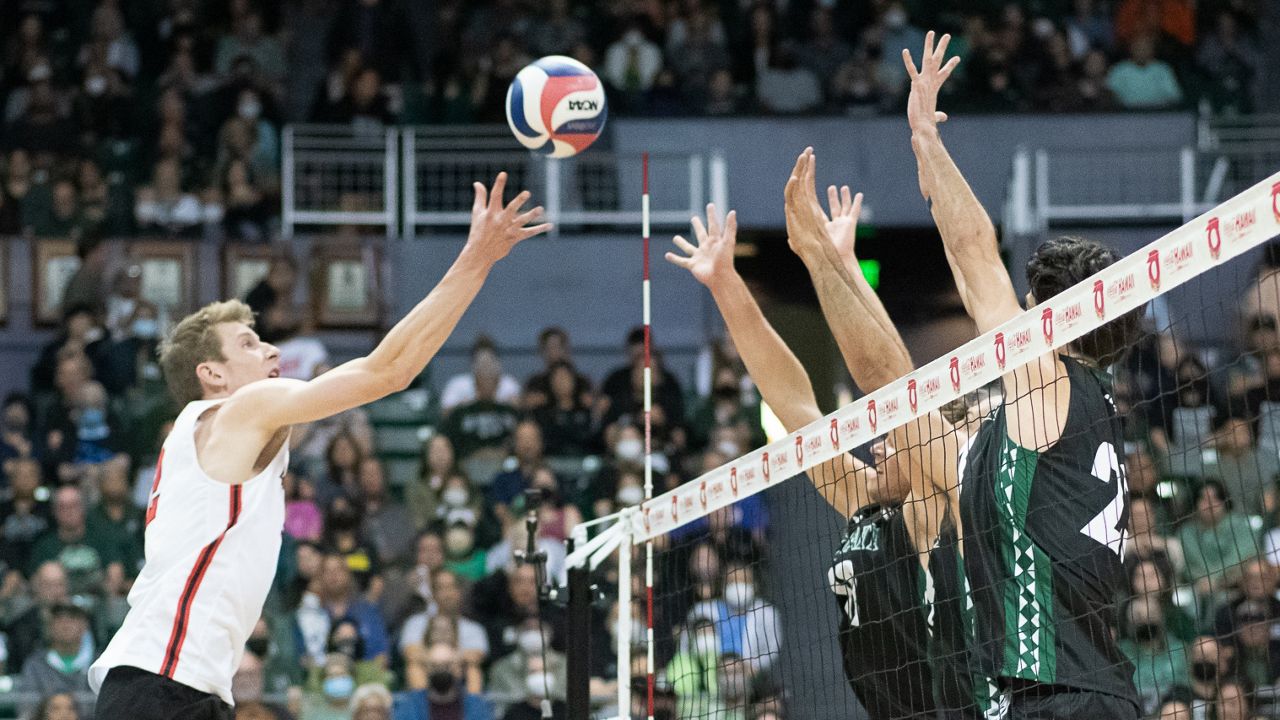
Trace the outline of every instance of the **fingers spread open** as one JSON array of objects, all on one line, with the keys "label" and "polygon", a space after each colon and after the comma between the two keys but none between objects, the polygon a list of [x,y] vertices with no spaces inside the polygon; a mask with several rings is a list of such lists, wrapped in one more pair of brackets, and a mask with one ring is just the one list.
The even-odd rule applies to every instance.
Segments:
[{"label": "fingers spread open", "polygon": [[917,68],[912,58],[910,50],[904,48],[902,51],[902,56],[909,78],[913,80],[919,75]]},{"label": "fingers spread open", "polygon": [[498,211],[502,209],[503,202],[502,198],[507,180],[507,173],[504,171],[499,173],[493,185],[490,193],[489,202],[490,206],[493,210]]},{"label": "fingers spread open", "polygon": [[521,240],[530,238],[537,235],[550,231],[553,227],[553,223],[544,223],[539,225],[522,228],[519,232],[519,236]]},{"label": "fingers spread open", "polygon": [[[842,214],[852,214],[856,215],[857,211],[857,207],[853,203],[851,196],[851,189],[846,185],[841,187],[841,202]],[[860,199],[861,194],[857,195]]]},{"label": "fingers spread open", "polygon": [[707,231],[701,219],[695,216],[691,221],[695,234],[697,240],[699,245],[706,241]]},{"label": "fingers spread open", "polygon": [[961,61],[960,56],[955,56],[948,61],[939,72],[939,77],[944,80],[951,75],[951,74]]},{"label": "fingers spread open", "polygon": [[[863,202],[863,193],[859,192],[852,198],[852,205],[850,213],[856,220],[860,215]],[[844,190],[848,193],[848,187]]]},{"label": "fingers spread open", "polygon": [[730,211],[727,216],[725,221],[724,236],[727,238],[733,238],[736,234],[737,226],[736,211]]},{"label": "fingers spread open", "polygon": [[472,209],[473,212],[478,212],[482,210],[486,203],[486,197],[487,195],[485,187],[481,182],[474,182],[473,187],[475,191],[475,196]]},{"label": "fingers spread open", "polygon": [[924,47],[922,57],[922,66],[926,66],[933,55],[934,43],[935,35],[934,31],[930,30],[926,34]]},{"label": "fingers spread open", "polygon": [[517,195],[511,202],[507,204],[505,209],[509,212],[516,212],[531,198],[531,194],[528,190],[524,190]]},{"label": "fingers spread open", "polygon": [[673,264],[685,269],[691,269],[693,262],[691,258],[680,256],[671,252],[667,252],[663,255],[665,259]]},{"label": "fingers spread open", "polygon": [[934,53],[935,61],[940,65],[945,57],[946,50],[951,39],[950,34],[943,34]]},{"label": "fingers spread open", "polygon": [[513,222],[519,226],[523,226],[543,216],[544,210],[542,206],[538,206],[515,217]]},{"label": "fingers spread open", "polygon": [[834,218],[840,215],[842,209],[837,188],[833,185],[829,185],[827,189],[827,196],[830,215]]},{"label": "fingers spread open", "polygon": [[673,242],[677,247],[688,255],[694,255],[698,249],[683,237],[678,235],[673,237]]},{"label": "fingers spread open", "polygon": [[712,236],[718,236],[721,231],[720,222],[718,212],[714,204],[710,202],[706,207],[708,233]]}]

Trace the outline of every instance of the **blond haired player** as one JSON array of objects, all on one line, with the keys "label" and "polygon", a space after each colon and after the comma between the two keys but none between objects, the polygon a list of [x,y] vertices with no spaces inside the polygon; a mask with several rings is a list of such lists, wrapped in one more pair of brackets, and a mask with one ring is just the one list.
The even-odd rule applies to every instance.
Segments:
[{"label": "blond haired player", "polygon": [[145,565],[129,595],[130,610],[123,625],[90,670],[90,685],[98,695],[96,717],[137,720],[233,718],[231,681],[274,578],[284,517],[283,475],[288,463],[288,436],[291,425],[315,421],[378,399],[405,388],[437,352],[483,284],[491,268],[519,242],[548,230],[549,224],[528,225],[541,217],[542,209],[521,210],[531,195],[524,191],[504,205],[505,173],[500,173],[490,189],[476,182],[471,227],[465,247],[436,288],[386,334],[373,351],[307,382],[279,377],[279,350],[257,338],[249,308],[238,300],[211,304],[180,321],[161,348],[161,363],[171,392],[184,407],[164,443],[146,511]]}]

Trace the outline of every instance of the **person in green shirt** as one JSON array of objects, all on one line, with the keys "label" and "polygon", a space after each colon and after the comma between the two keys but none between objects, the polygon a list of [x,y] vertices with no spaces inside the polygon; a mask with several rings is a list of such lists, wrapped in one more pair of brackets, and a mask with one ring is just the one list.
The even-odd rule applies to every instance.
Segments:
[{"label": "person in green shirt", "polygon": [[1229,495],[1221,482],[1215,479],[1205,479],[1197,489],[1194,501],[1194,514],[1183,524],[1178,533],[1186,564],[1186,580],[1194,585],[1202,619],[1212,617],[1213,609],[1225,589],[1238,578],[1241,563],[1259,554],[1258,538],[1247,517],[1232,509]]},{"label": "person in green shirt", "polygon": [[1130,45],[1130,57],[1114,65],[1108,73],[1106,83],[1122,107],[1134,109],[1150,109],[1169,108],[1183,101],[1183,94],[1171,67],[1155,57],[1155,39],[1149,35],[1143,35],[1134,38]]},{"label": "person in green shirt", "polygon": [[446,518],[444,535],[445,567],[468,581],[474,582],[484,578],[486,574],[487,554],[485,550],[475,547],[475,527],[477,519],[472,511],[464,507],[451,510]]},{"label": "person in green shirt", "polygon": [[705,716],[713,709],[718,691],[719,640],[714,624],[710,619],[699,617],[694,620],[679,649],[665,668],[666,682],[674,690],[677,701],[677,717],[681,720]]},{"label": "person in green shirt", "polygon": [[91,545],[115,548],[115,555],[122,561],[126,575],[133,576],[139,571],[144,557],[143,551],[144,511],[132,503],[130,495],[129,461],[127,456],[118,455],[102,465],[99,480],[100,501],[89,511],[86,521],[86,535]]},{"label": "person in green shirt", "polygon": [[1185,648],[1182,642],[1169,633],[1161,605],[1146,598],[1138,598],[1128,604],[1124,612],[1124,632],[1118,646],[1135,666],[1134,680],[1144,711],[1150,713],[1156,710],[1162,698],[1174,687],[1185,682],[1188,671]]},{"label": "person in green shirt", "polygon": [[96,595],[100,590],[109,565],[120,562],[118,546],[100,533],[89,533],[83,494],[77,486],[65,486],[55,491],[53,506],[55,525],[34,542],[29,560],[29,571],[33,571],[43,563],[52,560],[59,562],[67,572],[71,595]]}]

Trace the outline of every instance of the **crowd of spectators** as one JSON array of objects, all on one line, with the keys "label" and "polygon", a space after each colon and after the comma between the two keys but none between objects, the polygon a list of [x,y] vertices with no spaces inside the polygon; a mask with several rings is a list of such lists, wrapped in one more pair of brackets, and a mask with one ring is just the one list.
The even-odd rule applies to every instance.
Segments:
[{"label": "crowd of spectators", "polygon": [[254,241],[269,236],[279,197],[280,127],[291,120],[349,124],[358,130],[396,123],[503,123],[505,90],[517,71],[535,56],[569,54],[599,70],[615,112],[641,116],[898,112],[907,90],[899,50],[919,51],[925,27],[953,32],[951,51],[965,59],[947,90],[946,107],[965,112],[1059,112],[1189,107],[1204,99],[1220,110],[1247,112],[1252,108],[1262,55],[1257,35],[1261,3],[1251,0],[1072,0],[945,4],[900,0],[772,3],[642,0],[601,4],[579,0],[412,3],[401,0],[293,0],[281,4],[236,0],[147,3],[21,1],[0,5],[0,233],[60,237],[94,228],[112,236],[138,232],[181,235],[216,226],[231,238]]},{"label": "crowd of spectators", "polygon": [[1126,558],[1133,595],[1123,605],[1120,630],[1121,647],[1137,668],[1135,678],[1145,709],[1152,718],[1268,718],[1280,716],[1275,688],[1280,686],[1280,529],[1280,431],[1279,416],[1280,336],[1277,332],[1277,282],[1280,278],[1280,244],[1268,245],[1255,277],[1232,312],[1240,330],[1234,342],[1194,347],[1180,340],[1179,325],[1204,320],[1199,317],[1156,320],[1154,331],[1115,372],[1115,399],[1126,420],[1125,463],[1130,492],[1130,543]]},{"label": "crowd of spectators", "polygon": [[[575,368],[569,335],[552,326],[536,335],[542,368],[520,380],[503,371],[501,350],[485,337],[475,338],[468,371],[419,386],[433,398],[420,420],[429,429],[414,476],[393,484],[380,452],[379,428],[364,408],[292,430],[284,542],[275,586],[234,681],[238,717],[375,720],[451,716],[473,720],[540,717],[543,698],[560,718],[566,685],[564,610],[540,592],[565,580],[565,540],[579,523],[640,502],[643,492],[643,334],[632,331],[620,351],[624,363],[602,378],[588,378]],[[67,292],[63,324],[31,370],[30,392],[6,397],[0,417],[0,672],[16,694],[0,694],[0,718],[7,698],[21,718],[93,717],[85,671],[125,618],[129,586],[143,563],[143,521],[158,454],[174,413],[156,365],[155,351],[164,323],[138,294],[128,266],[109,287],[85,275],[106,274],[99,243],[81,245],[86,261]],[[784,697],[768,670],[779,649],[780,620],[769,601],[761,549],[768,517],[758,500],[724,510],[668,539],[659,567],[692,580],[666,586],[657,607],[661,718],[716,707],[745,720],[782,717]],[[756,392],[731,344],[709,347],[688,390],[655,353],[653,433],[656,492],[661,492],[762,443]],[[282,254],[244,298],[257,312],[260,335],[280,348],[281,375],[307,380],[332,366],[329,352],[294,299],[300,278],[292,259]],[[615,584],[594,620],[590,695],[597,710],[610,714],[617,697],[613,645],[619,626]],[[547,558],[543,567],[521,562],[531,512],[539,519],[533,544]],[[630,639],[643,660],[642,605],[636,603]]]}]

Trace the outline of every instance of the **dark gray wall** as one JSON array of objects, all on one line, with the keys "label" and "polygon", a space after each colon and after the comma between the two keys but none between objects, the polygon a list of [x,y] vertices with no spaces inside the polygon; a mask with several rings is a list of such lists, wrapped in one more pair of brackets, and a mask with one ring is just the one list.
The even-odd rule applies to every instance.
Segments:
[{"label": "dark gray wall", "polygon": [[[764,119],[740,120],[612,120],[613,148],[624,154],[675,152],[698,148],[723,151],[729,166],[728,195],[744,226],[782,227],[782,190],[796,157],[809,144],[818,154],[818,180],[821,186],[838,182],[864,191],[877,224],[907,226],[932,224],[919,190],[905,116],[876,118]],[[1089,150],[1156,148],[1179,148],[1195,144],[1195,118],[1192,114],[1163,113],[1134,115],[1028,116],[961,116],[948,121],[943,128],[945,142],[973,188],[998,223],[1016,147]],[[687,189],[679,176],[663,174],[661,187],[654,187],[654,207],[684,207]],[[1138,164],[1118,163],[1107,168],[1125,184],[1150,184],[1147,169]],[[623,176],[623,198],[640,198],[638,169]]]}]

